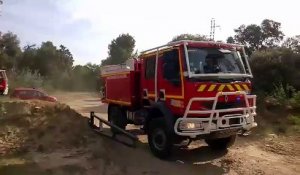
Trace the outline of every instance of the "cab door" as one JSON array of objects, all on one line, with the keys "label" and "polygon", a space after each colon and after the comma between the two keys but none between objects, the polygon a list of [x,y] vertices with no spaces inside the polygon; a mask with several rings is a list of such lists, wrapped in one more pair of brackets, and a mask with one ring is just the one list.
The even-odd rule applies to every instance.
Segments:
[{"label": "cab door", "polygon": [[158,96],[159,100],[164,100],[168,102],[170,105],[170,100],[177,99],[183,99],[184,97],[183,81],[182,66],[182,55],[179,48],[175,48],[170,50],[164,51],[162,55],[159,60],[157,78],[158,83],[157,84],[157,88]]},{"label": "cab door", "polygon": [[155,78],[156,56],[157,55],[153,54],[151,55],[147,55],[142,57],[143,61],[142,68],[141,83],[142,81],[142,98],[148,101],[148,100],[155,101]]}]

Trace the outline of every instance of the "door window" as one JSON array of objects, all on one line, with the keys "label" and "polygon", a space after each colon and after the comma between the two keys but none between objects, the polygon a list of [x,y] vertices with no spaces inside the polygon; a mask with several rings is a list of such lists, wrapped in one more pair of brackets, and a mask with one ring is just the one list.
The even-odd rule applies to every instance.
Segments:
[{"label": "door window", "polygon": [[178,56],[179,56],[178,51],[177,49],[173,49],[175,50],[165,52],[163,56],[163,78],[173,83],[179,83],[180,81],[180,68]]},{"label": "door window", "polygon": [[145,61],[145,79],[153,79],[155,76],[155,70],[156,58],[154,57],[148,57],[150,58],[146,58]]}]

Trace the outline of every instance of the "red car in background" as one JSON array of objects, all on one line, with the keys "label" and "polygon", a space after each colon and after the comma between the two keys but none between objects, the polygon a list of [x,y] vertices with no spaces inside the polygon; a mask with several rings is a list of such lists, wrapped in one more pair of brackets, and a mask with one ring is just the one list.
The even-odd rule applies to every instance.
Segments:
[{"label": "red car in background", "polygon": [[41,90],[40,90],[33,88],[16,88],[12,93],[10,96],[12,98],[17,98],[23,100],[40,100],[52,102],[57,102],[57,98],[52,96],[50,96]]}]

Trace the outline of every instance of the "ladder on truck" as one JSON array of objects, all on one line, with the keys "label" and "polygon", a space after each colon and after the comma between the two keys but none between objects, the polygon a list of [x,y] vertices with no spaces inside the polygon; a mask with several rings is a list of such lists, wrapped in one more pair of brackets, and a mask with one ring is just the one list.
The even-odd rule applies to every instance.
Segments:
[{"label": "ladder on truck", "polygon": [[[136,142],[138,141],[138,138],[134,135],[121,128],[98,116],[92,111],[93,112],[90,112],[89,122],[88,123],[91,128],[97,133],[109,138],[111,138],[118,142],[123,144],[127,146],[134,147],[136,146]],[[112,133],[112,135],[106,132],[105,131],[103,125],[104,124],[112,128],[118,132],[116,133]],[[123,139],[125,138],[118,138],[118,135],[122,135],[125,136],[130,139],[131,143],[125,140]]]}]

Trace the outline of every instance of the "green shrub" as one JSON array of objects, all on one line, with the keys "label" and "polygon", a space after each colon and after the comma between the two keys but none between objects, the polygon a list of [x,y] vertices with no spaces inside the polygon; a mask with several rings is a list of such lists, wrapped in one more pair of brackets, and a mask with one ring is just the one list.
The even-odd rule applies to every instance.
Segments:
[{"label": "green shrub", "polygon": [[285,100],[288,100],[288,95],[285,90],[281,82],[279,85],[275,85],[274,88],[274,89],[271,95],[273,97],[281,104],[283,104],[287,101]]},{"label": "green shrub", "polygon": [[292,115],[288,117],[289,122],[291,122],[291,124],[300,126],[300,115]]},{"label": "green shrub", "polygon": [[17,87],[40,87],[43,85],[44,81],[42,76],[36,71],[32,72],[28,70],[24,70],[18,73],[10,73],[9,76],[9,85],[10,89],[13,89]]},{"label": "green shrub", "polygon": [[296,53],[289,49],[277,48],[273,49],[270,49],[256,52],[251,55],[250,62],[252,70],[254,76],[253,83],[253,87],[255,91],[262,91],[270,93],[274,90],[274,84],[279,85],[277,84],[282,84],[284,88],[288,85],[293,86],[296,90],[300,91],[300,68],[299,70],[300,64],[300,54]]},{"label": "green shrub", "polygon": [[299,91],[295,93],[294,93],[293,97],[290,99],[290,103],[293,108],[300,109],[300,91]]}]

